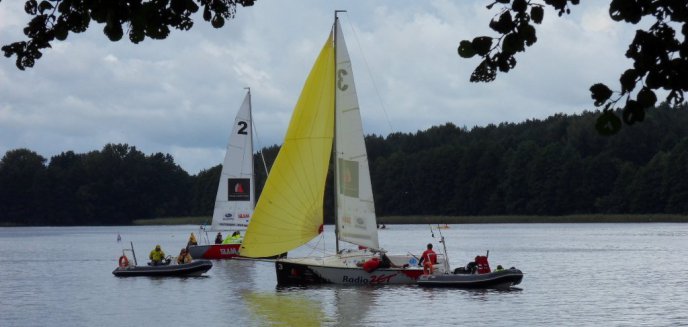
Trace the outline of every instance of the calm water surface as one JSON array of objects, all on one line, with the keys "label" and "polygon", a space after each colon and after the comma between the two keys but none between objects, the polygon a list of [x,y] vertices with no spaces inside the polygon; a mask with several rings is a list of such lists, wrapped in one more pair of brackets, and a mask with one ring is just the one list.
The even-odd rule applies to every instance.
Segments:
[{"label": "calm water surface", "polygon": [[[496,225],[454,225],[442,232],[446,238],[452,267],[463,266],[474,256],[490,249],[490,265],[516,266],[526,274],[520,290],[507,292],[446,289],[425,289],[414,286],[276,288],[273,263],[245,261],[216,261],[205,278],[116,278],[111,274],[123,247],[133,242],[140,260],[158,243],[169,254],[176,255],[185,244],[190,232],[198,232],[195,226],[28,228],[0,228],[0,326],[191,326],[456,326],[688,326],[688,249],[688,224],[500,224]],[[427,225],[390,226],[380,232],[380,243],[392,253],[421,252],[430,240],[439,247],[437,230],[433,238]],[[326,228],[327,238],[320,243],[331,245],[330,229]],[[301,249],[289,255],[308,255],[310,250]],[[122,234],[123,243],[116,243],[116,233]]]}]

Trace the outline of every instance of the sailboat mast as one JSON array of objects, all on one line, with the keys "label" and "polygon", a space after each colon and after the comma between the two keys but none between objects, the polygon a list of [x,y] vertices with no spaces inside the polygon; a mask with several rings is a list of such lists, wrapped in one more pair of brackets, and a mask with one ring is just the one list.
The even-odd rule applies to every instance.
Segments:
[{"label": "sailboat mast", "polygon": [[[336,143],[337,135],[337,88],[336,83],[334,83],[334,117],[333,151],[333,175],[334,185],[333,189],[334,203],[333,210],[334,208],[334,221],[336,245],[336,253],[339,253],[339,230],[337,200],[338,185],[337,170],[337,141]],[[334,23],[332,28],[333,34],[334,64],[334,75],[336,79],[337,67],[337,32],[338,12],[347,12],[344,10],[335,10],[334,17]]]},{"label": "sailboat mast", "polygon": [[253,126],[252,109],[252,105],[251,92],[250,87],[244,87],[247,91],[248,103],[248,113],[250,125],[251,130],[250,131],[249,145],[251,160],[251,178],[252,182],[250,184],[250,204],[251,208],[255,208],[255,182],[256,178],[254,169],[253,168]]}]

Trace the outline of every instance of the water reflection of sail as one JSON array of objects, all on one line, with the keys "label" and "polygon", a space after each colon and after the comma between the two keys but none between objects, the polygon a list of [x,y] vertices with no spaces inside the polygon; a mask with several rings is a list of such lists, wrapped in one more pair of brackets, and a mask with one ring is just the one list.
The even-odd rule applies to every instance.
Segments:
[{"label": "water reflection of sail", "polygon": [[249,309],[250,313],[256,318],[252,321],[258,322],[258,325],[264,326],[268,325],[291,326],[321,326],[325,321],[326,316],[323,310],[320,302],[315,301],[300,293],[281,293],[267,292],[261,293],[248,291],[241,294],[244,302]]}]

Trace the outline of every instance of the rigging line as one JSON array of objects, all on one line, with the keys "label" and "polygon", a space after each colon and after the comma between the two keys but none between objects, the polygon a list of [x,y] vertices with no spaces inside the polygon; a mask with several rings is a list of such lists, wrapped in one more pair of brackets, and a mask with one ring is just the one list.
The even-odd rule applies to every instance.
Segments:
[{"label": "rigging line", "polygon": [[386,121],[390,130],[388,134],[394,133],[394,130],[390,119],[376,83],[373,77],[371,70],[360,42],[349,16],[348,12],[345,13],[347,17],[347,21],[353,34],[360,51],[367,72],[370,77],[374,89],[381,107],[385,116]]},{"label": "rigging line", "polygon": [[307,242],[306,246],[311,248],[311,252],[309,253],[307,257],[308,257],[312,256],[315,251],[318,250],[320,253],[325,254],[326,252],[324,248],[325,244],[325,242],[323,242],[323,248],[321,251],[318,247],[320,243],[320,242],[324,240],[324,235],[321,234],[318,238],[318,240],[316,244],[312,245],[309,245]]},{"label": "rigging line", "polygon": [[[260,138],[259,138],[256,126],[254,122],[253,114],[251,112],[251,124],[253,131],[254,134],[259,147],[261,150],[259,151],[261,156],[266,176],[266,178],[268,174],[268,170],[266,162],[264,155],[264,150],[265,148],[261,145]],[[251,110],[252,112],[252,107]]]}]

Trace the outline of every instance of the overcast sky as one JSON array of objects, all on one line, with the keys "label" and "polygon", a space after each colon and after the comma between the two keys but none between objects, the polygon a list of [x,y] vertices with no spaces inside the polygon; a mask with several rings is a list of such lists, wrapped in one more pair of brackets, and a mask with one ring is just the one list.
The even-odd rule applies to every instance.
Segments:
[{"label": "overcast sky", "polygon": [[[103,26],[93,23],[85,34],[70,34],[65,42],[55,42],[34,67],[20,72],[15,66],[15,58],[0,57],[0,158],[9,149],[28,148],[47,158],[70,149],[78,153],[101,149],[106,143],[127,143],[147,154],[168,153],[191,175],[221,163],[232,122],[244,96],[244,87],[251,87],[257,148],[281,143],[293,108],[307,75],[330,30],[335,9],[349,10],[340,16],[352,60],[366,134],[386,135],[392,132],[413,132],[449,122],[468,127],[545,118],[556,113],[571,114],[593,109],[588,87],[600,81],[618,90],[618,76],[632,64],[623,55],[634,34],[635,26],[612,21],[608,14],[609,1],[590,1],[572,8],[572,14],[559,18],[554,11],[546,11],[544,23],[537,27],[538,43],[519,55],[516,69],[491,83],[470,84],[469,77],[479,60],[459,58],[456,48],[461,40],[481,35],[495,35],[487,25],[499,8],[485,9],[490,0],[460,1],[371,0],[327,1],[257,0],[253,7],[239,7],[235,19],[228,21],[222,29],[214,29],[198,15],[191,31],[173,31],[165,41],[147,39],[136,46],[125,39],[111,43],[102,32]],[[23,11],[24,1],[0,1],[0,45],[25,39],[21,32],[29,18]]]}]

